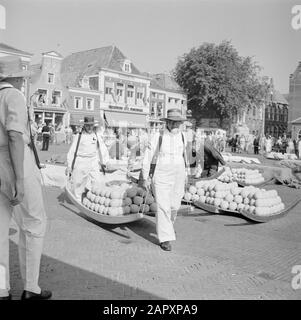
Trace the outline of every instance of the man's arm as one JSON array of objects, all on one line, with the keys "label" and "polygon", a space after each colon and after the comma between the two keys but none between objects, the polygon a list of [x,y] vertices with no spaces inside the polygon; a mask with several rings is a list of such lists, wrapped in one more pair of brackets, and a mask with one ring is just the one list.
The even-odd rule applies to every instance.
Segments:
[{"label": "man's arm", "polygon": [[206,143],[205,141],[204,148],[205,152],[207,152],[211,153],[213,157],[217,160],[223,165],[227,164],[226,163],[223,158],[219,151],[213,146],[209,143]]},{"label": "man's arm", "polygon": [[13,169],[15,174],[15,189],[16,193],[13,199],[11,199],[11,203],[13,206],[17,205],[23,201],[24,193],[24,169],[23,165],[24,161],[24,143],[22,133],[16,131],[10,130],[12,131],[8,131],[8,144],[9,152]]}]

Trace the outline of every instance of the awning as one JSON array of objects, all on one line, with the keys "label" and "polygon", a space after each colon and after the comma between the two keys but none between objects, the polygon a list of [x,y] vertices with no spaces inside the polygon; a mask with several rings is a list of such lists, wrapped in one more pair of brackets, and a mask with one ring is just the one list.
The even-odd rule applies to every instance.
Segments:
[{"label": "awning", "polygon": [[140,114],[121,112],[111,112],[105,111],[105,120],[107,121],[107,125],[110,127],[117,127],[138,128],[146,128],[147,124],[146,119],[146,115]]}]

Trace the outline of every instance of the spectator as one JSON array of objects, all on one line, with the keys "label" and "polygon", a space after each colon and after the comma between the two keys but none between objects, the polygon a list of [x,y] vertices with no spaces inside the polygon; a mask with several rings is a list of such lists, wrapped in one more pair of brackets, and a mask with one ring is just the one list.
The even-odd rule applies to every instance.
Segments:
[{"label": "spectator", "polygon": [[50,128],[47,122],[46,124],[42,129],[43,143],[42,147],[42,151],[48,151],[49,146],[50,134]]},{"label": "spectator", "polygon": [[253,141],[254,153],[255,154],[259,154],[259,142],[260,140],[258,136],[256,136]]}]

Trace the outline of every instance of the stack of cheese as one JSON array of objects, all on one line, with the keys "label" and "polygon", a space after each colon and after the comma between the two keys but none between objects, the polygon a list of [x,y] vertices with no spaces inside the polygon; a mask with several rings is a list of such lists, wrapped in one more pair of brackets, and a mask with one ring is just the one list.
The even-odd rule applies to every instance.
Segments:
[{"label": "stack of cheese", "polygon": [[221,209],[239,212],[244,212],[261,216],[269,216],[278,213],[284,209],[284,205],[276,190],[271,190],[267,191],[264,189],[260,189],[253,186],[247,186],[242,188],[238,187],[237,182],[226,183],[213,179],[214,180],[199,181],[194,185],[190,185],[184,196],[184,201],[200,201],[198,202],[209,204]]},{"label": "stack of cheese", "polygon": [[231,168],[227,167],[226,166],[225,171],[222,175],[218,177],[218,180],[224,182],[228,183],[231,182],[237,182],[242,183],[245,185],[256,185],[264,182],[264,178],[260,172],[256,169],[236,168]]},{"label": "stack of cheese", "polygon": [[135,186],[131,186],[128,184],[124,183],[120,185],[109,186],[105,186],[93,188],[87,192],[83,199],[83,205],[94,212],[99,214],[103,214],[113,216],[118,216],[130,214],[134,214],[140,212],[144,213],[153,212],[157,212],[157,206],[154,199],[152,195],[147,193],[144,189]]}]

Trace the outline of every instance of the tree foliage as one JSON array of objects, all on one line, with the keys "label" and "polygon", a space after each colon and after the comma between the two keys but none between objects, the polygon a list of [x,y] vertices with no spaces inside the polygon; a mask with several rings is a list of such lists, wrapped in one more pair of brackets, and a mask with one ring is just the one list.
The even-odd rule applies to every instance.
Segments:
[{"label": "tree foliage", "polygon": [[210,43],[204,43],[200,47],[191,49],[189,53],[185,54],[179,59],[174,72],[174,76],[179,85],[187,92],[188,98],[188,109],[191,109],[194,117],[198,119],[204,114],[214,114],[215,117],[224,118],[228,118],[238,111],[252,104],[258,104],[265,94],[266,86],[263,81],[259,76],[260,67],[254,62],[251,57],[241,57],[229,41],[224,41],[218,45]]}]

